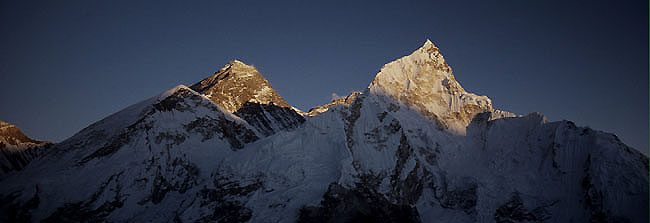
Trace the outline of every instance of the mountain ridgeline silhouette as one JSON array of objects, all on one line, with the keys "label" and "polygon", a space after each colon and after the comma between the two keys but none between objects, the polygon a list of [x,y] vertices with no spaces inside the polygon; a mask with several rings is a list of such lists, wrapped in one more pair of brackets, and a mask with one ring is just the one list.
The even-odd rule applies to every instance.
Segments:
[{"label": "mountain ridgeline silhouette", "polygon": [[467,92],[455,79],[451,69],[436,46],[428,39],[424,45],[412,53],[385,65],[366,89],[303,112],[288,104],[255,68],[235,59],[214,74],[188,87],[180,85],[130,106],[91,125],[66,140],[43,149],[18,169],[6,173],[0,180],[0,222],[345,222],[648,222],[648,157],[629,147],[612,134],[577,126],[571,121],[550,122],[540,113],[521,115],[495,109],[488,97]]}]

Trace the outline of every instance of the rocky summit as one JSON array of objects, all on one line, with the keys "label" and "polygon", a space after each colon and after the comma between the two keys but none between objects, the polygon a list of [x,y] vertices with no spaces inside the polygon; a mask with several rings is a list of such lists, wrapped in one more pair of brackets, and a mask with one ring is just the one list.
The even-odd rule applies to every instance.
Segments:
[{"label": "rocky summit", "polygon": [[247,65],[238,60],[233,60],[213,75],[208,77],[201,81],[190,86],[193,90],[200,93],[208,98],[216,104],[222,107],[231,113],[235,112],[244,106],[245,102],[253,102],[263,104],[272,104],[282,107],[290,107],[288,103],[273,89],[268,81],[253,66]]},{"label": "rocky summit", "polygon": [[385,65],[366,89],[304,112],[291,107],[255,68],[240,61],[232,61],[213,75],[189,87],[180,85],[128,107],[89,126],[68,139],[52,145],[20,168],[0,179],[0,222],[648,222],[649,158],[624,144],[613,134],[578,126],[570,121],[549,121],[540,113],[521,115],[495,109],[488,97],[467,92],[456,80],[440,50],[429,40],[413,53]]},{"label": "rocky summit", "polygon": [[44,149],[52,144],[52,143],[45,141],[41,141],[33,139],[25,135],[17,126],[1,121],[0,122],[0,168],[2,172],[0,172],[0,180],[7,174],[13,171],[21,170],[26,165],[33,159],[42,153]]}]

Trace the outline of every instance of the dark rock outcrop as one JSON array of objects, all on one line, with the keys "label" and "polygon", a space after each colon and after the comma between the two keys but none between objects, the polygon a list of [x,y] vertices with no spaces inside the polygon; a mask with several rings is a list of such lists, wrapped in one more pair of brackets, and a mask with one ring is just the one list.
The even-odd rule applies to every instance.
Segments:
[{"label": "dark rock outcrop", "polygon": [[408,205],[398,205],[390,202],[385,197],[366,185],[357,185],[354,189],[349,189],[337,184],[331,184],[325,194],[319,206],[305,206],[300,211],[300,215],[298,222],[304,223],[311,222],[315,223],[326,222],[376,222],[380,223],[387,222],[402,222],[406,223],[413,222],[420,222],[419,216],[416,208]]}]

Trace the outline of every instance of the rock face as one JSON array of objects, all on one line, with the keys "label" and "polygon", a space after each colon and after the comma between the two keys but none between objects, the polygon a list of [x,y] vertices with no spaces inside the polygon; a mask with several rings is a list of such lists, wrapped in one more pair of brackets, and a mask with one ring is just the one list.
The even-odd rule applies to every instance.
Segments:
[{"label": "rock face", "polygon": [[221,107],[245,120],[259,131],[264,136],[268,136],[280,131],[294,129],[306,120],[297,112],[301,112],[291,106],[272,88],[270,84],[254,67],[237,60],[233,60],[213,75],[191,86],[190,88],[200,93]]},{"label": "rock face", "polygon": [[25,166],[33,159],[40,154],[45,147],[50,145],[51,142],[35,140],[26,136],[17,126],[1,121],[0,122],[0,168],[4,174],[13,171],[22,169]]},{"label": "rock face", "polygon": [[237,60],[233,60],[213,75],[201,81],[190,86],[190,88],[202,94],[231,113],[233,113],[240,109],[246,102],[252,102],[262,104],[268,104],[272,102],[274,105],[282,107],[290,107],[288,103],[273,89],[268,81],[252,66],[247,65],[242,62]]},{"label": "rock face", "polygon": [[49,142],[43,141],[35,140],[25,135],[19,128],[14,125],[1,121],[0,122],[0,149],[15,150],[19,150],[28,147],[40,146]]},{"label": "rock face", "polygon": [[[649,186],[648,157],[622,143],[615,135],[577,126],[569,121],[550,122],[542,115],[537,113],[521,116],[493,109],[487,97],[466,93],[455,80],[437,48],[428,42],[412,54],[385,66],[366,90],[312,110],[308,116],[299,116],[289,105],[256,96],[257,85],[234,89],[239,93],[209,93],[227,83],[238,65],[233,64],[191,88],[179,86],[129,107],[87,127],[69,139],[54,145],[22,170],[0,180],[0,222],[347,222],[648,222]],[[220,101],[216,97],[231,97]]]},{"label": "rock face", "polygon": [[[465,134],[465,128],[476,114],[494,111],[491,100],[485,96],[479,96],[465,91],[455,79],[451,68],[446,62],[439,49],[428,39],[423,46],[411,54],[385,65],[377,75],[368,88],[372,94],[385,95],[397,102],[416,110],[424,116],[433,121],[442,129],[446,129],[454,133]],[[505,116],[513,116],[509,114]]]}]

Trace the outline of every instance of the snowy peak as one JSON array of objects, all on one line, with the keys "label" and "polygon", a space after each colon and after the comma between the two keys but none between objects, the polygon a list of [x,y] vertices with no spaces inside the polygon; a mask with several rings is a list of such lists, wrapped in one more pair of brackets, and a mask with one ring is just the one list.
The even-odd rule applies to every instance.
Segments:
[{"label": "snowy peak", "polygon": [[386,96],[397,102],[417,111],[436,123],[440,129],[445,129],[464,136],[466,127],[476,114],[484,112],[494,112],[491,101],[487,96],[480,96],[466,92],[456,80],[451,69],[437,47],[428,39],[424,45],[409,55],[384,65],[368,88],[371,94]]},{"label": "snowy peak", "polygon": [[110,159],[126,150],[132,149],[128,145],[134,144],[143,145],[151,150],[152,146],[166,146],[182,144],[186,142],[205,141],[210,140],[227,144],[221,148],[236,150],[243,148],[245,144],[250,143],[259,139],[254,130],[245,122],[214,103],[204,96],[183,85],[179,85],[134,105],[128,107],[100,121],[93,124],[57,146],[61,148],[57,152],[77,151],[74,163],[81,165],[95,161]]},{"label": "snowy peak", "polygon": [[273,89],[268,81],[257,71],[255,67],[246,64],[238,60],[233,60],[212,75],[189,87],[202,94],[231,113],[233,113],[240,109],[246,102],[252,102],[262,104],[271,104],[282,107],[290,107],[286,101]]},{"label": "snowy peak", "polygon": [[[254,131],[250,130],[245,122],[216,104],[206,97],[183,85],[179,85],[128,107],[94,123],[60,144],[67,150],[88,150],[88,145],[122,145],[132,139],[134,135],[139,134],[149,133],[153,126],[161,125],[163,129],[183,129],[187,131],[199,131],[210,136],[216,136],[229,142],[233,148],[241,148],[246,143],[251,142],[257,139]],[[80,140],[84,144],[77,144]],[[161,135],[161,139],[167,136]],[[237,131],[233,133],[228,131]]]}]

